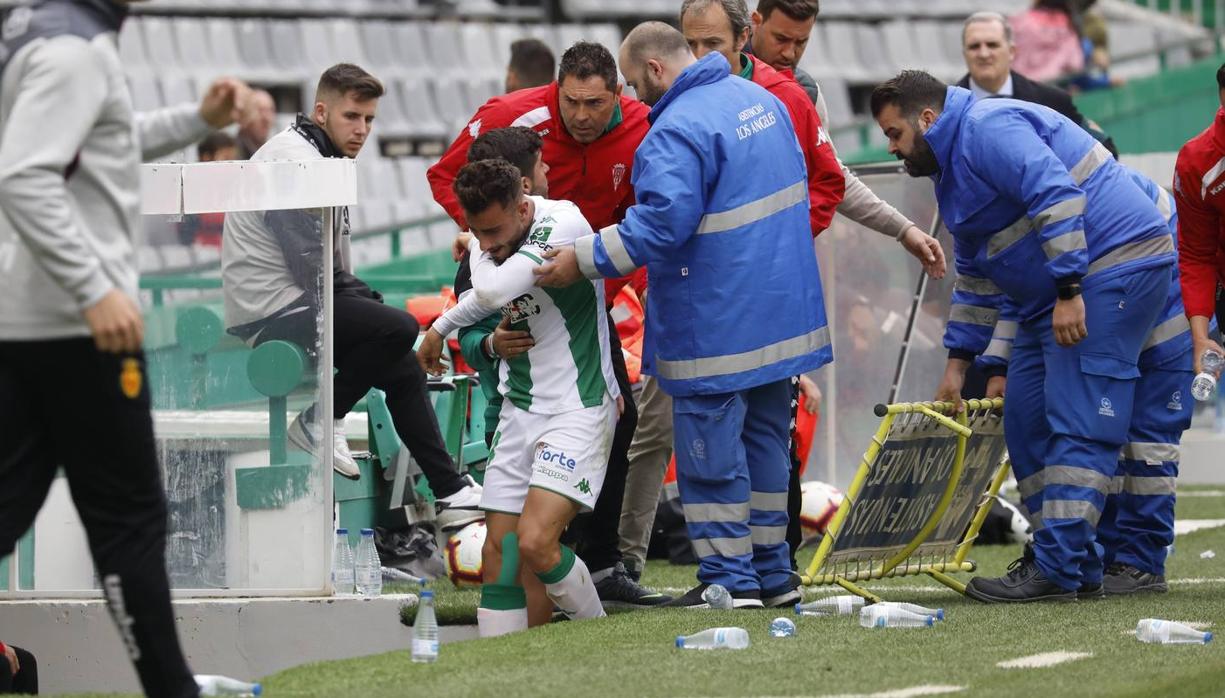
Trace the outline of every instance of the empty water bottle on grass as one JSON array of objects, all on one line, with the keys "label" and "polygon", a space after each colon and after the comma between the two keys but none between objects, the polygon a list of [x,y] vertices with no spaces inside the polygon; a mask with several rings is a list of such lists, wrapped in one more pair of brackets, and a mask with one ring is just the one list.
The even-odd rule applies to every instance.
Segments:
[{"label": "empty water bottle on grass", "polygon": [[795,607],[796,614],[803,616],[817,616],[852,615],[864,606],[864,600],[861,596],[847,595],[839,595],[821,598],[807,603],[798,603]]},{"label": "empty water bottle on grass", "polygon": [[1181,623],[1171,621],[1149,618],[1140,620],[1136,629],[1136,638],[1142,642],[1160,644],[1208,644],[1213,638],[1213,633],[1200,631]]},{"label": "empty water bottle on grass", "polygon": [[341,528],[336,530],[331,574],[334,594],[339,595],[351,595],[354,591],[354,554],[349,542],[347,529]]},{"label": "empty water bottle on grass", "polygon": [[717,584],[711,584],[702,592],[702,598],[712,609],[725,610],[729,610],[733,608],[733,601],[731,596],[725,587]]},{"label": "empty water bottle on grass", "polygon": [[796,625],[791,619],[784,617],[778,617],[773,620],[769,628],[769,634],[773,637],[779,638],[788,637],[793,637],[796,633]]},{"label": "empty water bottle on grass", "polygon": [[1223,366],[1225,366],[1225,358],[1215,351],[1210,349],[1204,352],[1201,359],[1201,371],[1194,379],[1192,385],[1192,394],[1195,399],[1202,402],[1210,400],[1217,386],[1217,382]]},{"label": "empty water bottle on grass", "polygon": [[209,697],[216,696],[261,696],[262,690],[260,683],[248,683],[223,676],[211,675],[195,675],[194,678],[199,688],[200,695]]},{"label": "empty water bottle on grass", "polygon": [[903,602],[882,602],[878,605],[890,606],[920,615],[933,617],[936,621],[943,621],[945,617],[943,608],[928,608],[915,604]]},{"label": "empty water bottle on grass", "polygon": [[861,609],[859,615],[859,622],[862,627],[869,628],[927,627],[933,626],[935,620],[934,616],[915,613],[894,606],[882,604],[874,604]]},{"label": "empty water bottle on grass", "polygon": [[361,529],[361,539],[356,553],[355,574],[356,591],[363,596],[376,597],[382,594],[382,581],[381,564],[375,543],[373,529]]},{"label": "empty water bottle on grass", "polygon": [[687,636],[677,636],[676,641],[677,648],[706,650],[717,649],[730,649],[737,650],[744,649],[750,646],[749,634],[745,629],[737,627],[722,627],[709,629]]},{"label": "empty water bottle on grass", "polygon": [[434,591],[426,590],[421,592],[415,620],[413,626],[412,651],[412,662],[417,663],[431,663],[437,661],[439,652],[438,627],[436,619],[434,603]]}]

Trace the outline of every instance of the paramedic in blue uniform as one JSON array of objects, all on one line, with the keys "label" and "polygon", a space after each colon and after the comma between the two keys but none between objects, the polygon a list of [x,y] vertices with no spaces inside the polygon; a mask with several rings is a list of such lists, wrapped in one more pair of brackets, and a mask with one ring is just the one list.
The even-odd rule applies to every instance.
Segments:
[{"label": "paramedic in blue uniform", "polygon": [[998,318],[1017,323],[1009,364],[1004,436],[1014,459],[1016,479],[1040,485],[1042,526],[1035,531],[1032,557],[1022,557],[1004,577],[971,579],[966,594],[981,601],[998,603],[1075,599],[1083,583],[1087,592],[1098,593],[1101,551],[1095,542],[1096,530],[1131,424],[1140,352],[1164,308],[1176,254],[1165,220],[1153,202],[1103,146],[1068,119],[1045,107],[1007,99],[975,100],[968,90],[948,86],[922,71],[906,71],[874,89],[871,102],[874,117],[911,175],[932,177],[941,214],[954,238],[958,277],[945,338],[950,357],[936,399],[957,401],[964,373],[975,356],[987,350]]},{"label": "paramedic in blue uniform", "polygon": [[660,22],[647,22],[634,29],[622,44],[619,63],[626,80],[651,108],[652,128],[635,154],[633,181],[637,201],[621,222],[553,253],[553,264],[542,270],[541,284],[566,284],[577,278],[619,277],[647,265],[649,285],[644,367],[673,398],[678,480],[689,533],[700,561],[697,586],[672,605],[702,606],[701,591],[714,582],[730,590],[735,607],[757,607],[794,589],[786,543],[790,378],[829,363],[832,353],[810,229],[806,169],[786,107],[762,87],[732,75],[727,60],[717,51],[695,60],[680,32]]}]

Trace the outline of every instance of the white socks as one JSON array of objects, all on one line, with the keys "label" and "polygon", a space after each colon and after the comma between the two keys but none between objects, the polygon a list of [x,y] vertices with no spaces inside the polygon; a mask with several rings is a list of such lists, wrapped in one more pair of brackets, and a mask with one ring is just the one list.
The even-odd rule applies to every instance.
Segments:
[{"label": "white socks", "polygon": [[561,560],[555,568],[536,576],[546,585],[547,594],[567,616],[574,620],[603,617],[605,614],[590,574],[584,562],[576,556],[570,548],[561,545]]}]

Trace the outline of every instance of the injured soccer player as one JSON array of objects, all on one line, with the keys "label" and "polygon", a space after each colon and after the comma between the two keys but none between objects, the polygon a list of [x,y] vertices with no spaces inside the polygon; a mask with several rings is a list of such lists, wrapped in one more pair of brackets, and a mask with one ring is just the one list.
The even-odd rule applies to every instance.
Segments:
[{"label": "injured soccer player", "polygon": [[535,343],[529,351],[501,362],[498,389],[505,398],[486,471],[481,507],[486,513],[487,537],[483,552],[484,582],[478,620],[481,637],[500,635],[547,622],[554,604],[573,620],[605,615],[586,565],[558,540],[576,514],[592,510],[602,485],[621,399],[611,365],[603,285],[584,279],[564,288],[536,288],[534,270],[542,264],[545,252],[593,232],[574,204],[525,195],[519,170],[504,160],[486,160],[467,164],[457,176],[453,186],[474,236],[469,244],[473,289],[432,325],[417,351],[423,368],[436,375],[444,370],[440,360],[443,341],[451,332],[481,320],[499,308],[514,330],[529,331]]}]

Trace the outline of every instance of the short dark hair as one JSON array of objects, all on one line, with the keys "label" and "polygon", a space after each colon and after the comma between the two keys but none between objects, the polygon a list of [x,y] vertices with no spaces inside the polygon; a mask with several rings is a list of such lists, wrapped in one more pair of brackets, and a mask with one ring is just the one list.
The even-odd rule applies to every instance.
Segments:
[{"label": "short dark hair", "polygon": [[905,118],[915,118],[923,109],[930,108],[940,111],[943,107],[948,86],[928,73],[918,70],[905,70],[895,77],[879,85],[872,91],[870,103],[873,117],[878,117],[885,107],[891,104],[897,106]]},{"label": "short dark hair", "polygon": [[490,159],[467,163],[458,173],[453,184],[453,190],[466,214],[480,214],[496,203],[508,208],[517,203],[523,195],[523,187],[519,170],[504,159]]},{"label": "short dark hair", "polygon": [[552,81],[556,63],[552,50],[541,40],[534,38],[522,38],[511,43],[509,69],[517,75],[523,88],[534,87],[545,85]]},{"label": "short dark hair", "polygon": [[365,101],[382,97],[385,91],[381,82],[361,67],[348,63],[339,63],[325,70],[321,76],[317,86],[316,95],[316,101],[321,101],[321,95],[332,94],[343,96],[347,95],[351,92],[355,92],[357,100]]},{"label": "short dark hair", "polygon": [[199,160],[204,160],[206,155],[213,155],[224,148],[237,146],[236,140],[224,131],[213,131],[197,144],[197,156]]},{"label": "short dark hair", "polygon": [[1217,79],[1219,90],[1225,90],[1225,62],[1219,68],[1217,72]]},{"label": "short dark hair", "polygon": [[521,126],[495,129],[483,133],[470,145],[467,155],[468,162],[475,162],[483,160],[502,159],[515,166],[523,177],[531,177],[537,158],[543,147],[543,141],[540,135],[530,128]]},{"label": "short dark hair", "polygon": [[755,11],[762,16],[762,20],[768,19],[774,10],[778,10],[795,21],[805,21],[819,16],[819,0],[759,0]]},{"label": "short dark hair", "polygon": [[584,80],[594,76],[603,79],[609,91],[615,91],[618,83],[616,63],[608,49],[599,43],[584,41],[579,41],[563,53],[558,71],[558,83],[561,84],[568,75],[580,80]]}]

